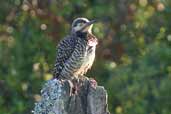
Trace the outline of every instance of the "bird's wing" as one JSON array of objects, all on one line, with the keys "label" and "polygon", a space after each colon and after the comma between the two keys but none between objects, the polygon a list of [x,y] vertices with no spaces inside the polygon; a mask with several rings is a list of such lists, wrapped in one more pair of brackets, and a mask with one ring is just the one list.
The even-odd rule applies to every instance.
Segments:
[{"label": "bird's wing", "polygon": [[86,50],[87,46],[86,48],[86,42],[80,41],[78,40],[73,52],[72,53],[70,57],[69,57],[65,63],[63,68],[60,74],[59,78],[66,79],[71,79],[71,77],[76,76],[74,75],[78,72],[81,72],[79,71],[84,62],[85,59],[84,58],[86,54],[87,50],[86,52],[87,48]]},{"label": "bird's wing", "polygon": [[54,77],[58,77],[63,68],[65,63],[67,60],[71,55],[74,50],[75,44],[75,42],[73,38],[71,37],[73,36],[69,36],[65,37],[62,41],[61,40],[57,47],[57,55],[56,60],[53,71],[53,75]]}]

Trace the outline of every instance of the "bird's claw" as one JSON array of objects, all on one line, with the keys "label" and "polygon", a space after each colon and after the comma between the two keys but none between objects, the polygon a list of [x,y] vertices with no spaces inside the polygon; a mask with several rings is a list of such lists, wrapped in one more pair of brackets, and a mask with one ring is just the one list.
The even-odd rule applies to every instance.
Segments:
[{"label": "bird's claw", "polygon": [[72,94],[76,94],[74,95],[78,94],[79,86],[79,80],[80,79],[76,78],[72,80],[73,83]]},{"label": "bird's claw", "polygon": [[69,95],[72,96],[73,87],[74,87],[73,83],[69,80],[66,80],[67,85],[69,88],[68,92],[69,90]]},{"label": "bird's claw", "polygon": [[90,86],[95,89],[96,89],[97,85],[97,83],[95,79],[91,78],[90,81]]}]

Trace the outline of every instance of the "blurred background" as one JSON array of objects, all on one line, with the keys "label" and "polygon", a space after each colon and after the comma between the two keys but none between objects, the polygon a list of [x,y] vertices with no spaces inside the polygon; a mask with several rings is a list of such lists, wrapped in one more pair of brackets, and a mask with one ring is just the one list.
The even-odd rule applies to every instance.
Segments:
[{"label": "blurred background", "polygon": [[96,59],[92,69],[87,75],[96,79],[99,85],[103,85],[107,89],[109,97],[109,109],[112,114],[171,114],[171,0],[0,0],[0,114],[30,114],[32,109],[34,108],[34,103],[40,100],[40,91],[43,84],[48,80],[52,78],[51,69],[52,71],[55,60],[56,52],[56,46],[61,39],[70,32],[70,26],[73,20],[78,17],[85,17],[91,19],[101,19],[102,21],[94,25],[93,32],[99,39],[99,44],[97,48]]}]

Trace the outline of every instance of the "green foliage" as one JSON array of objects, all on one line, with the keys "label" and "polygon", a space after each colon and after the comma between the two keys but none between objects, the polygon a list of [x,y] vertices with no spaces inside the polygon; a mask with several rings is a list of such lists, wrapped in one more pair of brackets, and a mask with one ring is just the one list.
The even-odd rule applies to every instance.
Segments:
[{"label": "green foliage", "polygon": [[0,3],[0,114],[30,114],[35,102],[40,100],[39,92],[44,82],[52,78],[51,71],[55,62],[56,50],[56,46],[60,39],[66,35],[69,31],[72,20],[77,17],[86,17],[90,19],[98,19],[102,22],[96,24],[94,27],[94,34],[99,37],[99,43],[96,55],[96,60],[92,69],[88,74],[88,76],[95,78],[99,84],[105,86],[109,94],[109,107],[111,112],[117,114],[171,114],[171,85],[170,81],[171,77],[171,33],[170,29],[171,25],[170,21],[171,19],[171,4],[170,0],[112,0],[105,1],[103,0],[80,0],[42,0],[1,0]]}]

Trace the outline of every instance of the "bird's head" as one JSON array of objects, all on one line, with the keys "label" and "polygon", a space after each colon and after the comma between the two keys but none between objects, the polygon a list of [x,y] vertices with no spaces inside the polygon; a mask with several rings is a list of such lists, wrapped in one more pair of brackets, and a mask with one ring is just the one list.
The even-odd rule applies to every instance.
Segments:
[{"label": "bird's head", "polygon": [[94,20],[90,21],[86,18],[77,18],[73,21],[72,26],[72,32],[77,33],[75,32],[88,33],[92,33],[92,31],[93,23],[97,22]]}]

